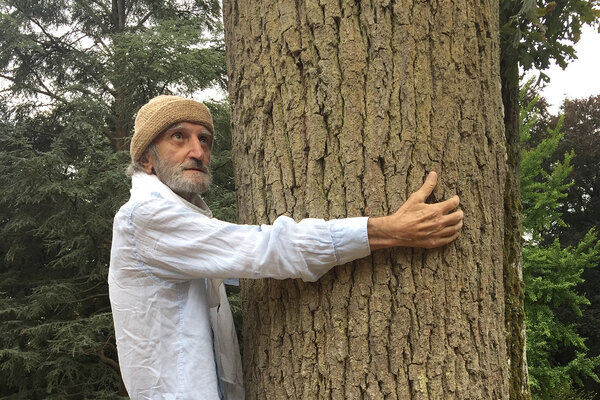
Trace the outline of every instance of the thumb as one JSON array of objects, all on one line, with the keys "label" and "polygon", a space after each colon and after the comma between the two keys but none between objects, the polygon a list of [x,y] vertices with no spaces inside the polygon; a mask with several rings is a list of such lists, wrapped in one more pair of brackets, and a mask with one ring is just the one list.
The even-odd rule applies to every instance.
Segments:
[{"label": "thumb", "polygon": [[420,201],[424,202],[427,198],[433,191],[437,184],[437,172],[431,171],[428,175],[424,183],[419,190],[415,193]]}]

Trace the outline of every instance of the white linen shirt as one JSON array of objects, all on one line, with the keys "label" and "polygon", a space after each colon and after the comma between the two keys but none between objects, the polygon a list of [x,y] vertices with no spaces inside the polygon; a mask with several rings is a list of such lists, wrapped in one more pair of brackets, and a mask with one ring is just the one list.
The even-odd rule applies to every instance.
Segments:
[{"label": "white linen shirt", "polygon": [[137,173],[133,176],[130,200],[119,210],[114,220],[111,259],[108,280],[121,373],[131,399],[244,399],[243,384],[239,351],[233,323],[222,280],[226,278],[300,278],[306,281],[316,281],[333,266],[346,263],[370,254],[365,217],[326,221],[309,218],[298,223],[287,217],[280,217],[271,225],[254,226],[233,224],[214,219],[200,196],[191,203],[176,195],[154,175]]}]

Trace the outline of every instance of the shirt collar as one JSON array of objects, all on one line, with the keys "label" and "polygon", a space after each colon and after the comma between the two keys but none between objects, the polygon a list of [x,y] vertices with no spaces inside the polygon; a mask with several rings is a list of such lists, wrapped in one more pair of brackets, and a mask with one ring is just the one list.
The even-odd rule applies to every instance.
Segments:
[{"label": "shirt collar", "polygon": [[199,194],[194,195],[191,203],[175,193],[159,179],[156,175],[143,172],[136,172],[132,177],[132,183],[131,196],[143,196],[145,197],[153,193],[157,193],[162,197],[168,200],[175,202],[209,217],[213,216],[211,211],[207,205]]}]

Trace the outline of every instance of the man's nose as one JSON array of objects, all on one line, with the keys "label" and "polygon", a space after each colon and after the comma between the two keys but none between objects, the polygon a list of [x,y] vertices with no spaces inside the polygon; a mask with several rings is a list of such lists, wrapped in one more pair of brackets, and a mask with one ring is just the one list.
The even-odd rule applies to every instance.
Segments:
[{"label": "man's nose", "polygon": [[193,136],[188,143],[189,148],[188,157],[192,158],[201,159],[202,159],[205,152],[205,149],[199,139],[200,138]]}]

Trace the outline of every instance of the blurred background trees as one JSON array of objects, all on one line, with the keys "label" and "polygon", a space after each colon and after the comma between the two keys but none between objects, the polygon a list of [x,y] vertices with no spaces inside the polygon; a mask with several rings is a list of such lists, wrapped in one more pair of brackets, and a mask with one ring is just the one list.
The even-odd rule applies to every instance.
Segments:
[{"label": "blurred background trees", "polygon": [[[597,382],[600,363],[597,344],[594,339],[599,321],[595,317],[598,305],[596,290],[585,276],[594,277],[600,260],[600,243],[597,238],[598,224],[577,224],[565,219],[574,215],[583,216],[587,205],[570,199],[581,199],[580,192],[593,193],[598,187],[578,187],[577,177],[597,176],[598,172],[584,165],[594,147],[589,138],[586,146],[573,146],[581,134],[598,139],[600,125],[591,123],[587,130],[573,129],[573,120],[587,111],[573,107],[573,100],[563,102],[563,116],[552,116],[547,111],[547,103],[536,95],[530,80],[521,91],[521,142],[523,146],[521,168],[521,188],[523,211],[524,244],[523,251],[523,270],[525,285],[525,309],[527,317],[527,353],[531,387],[534,398],[548,399],[561,398],[591,398],[595,392],[592,382]],[[588,391],[586,395],[583,389],[585,380]],[[574,101],[579,104],[587,104],[587,101]]]}]

